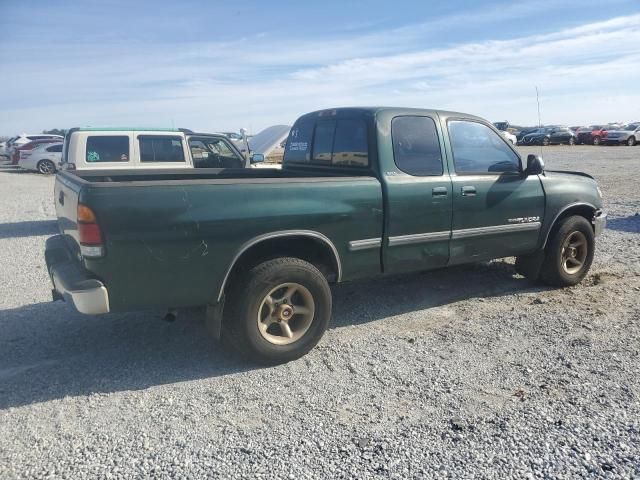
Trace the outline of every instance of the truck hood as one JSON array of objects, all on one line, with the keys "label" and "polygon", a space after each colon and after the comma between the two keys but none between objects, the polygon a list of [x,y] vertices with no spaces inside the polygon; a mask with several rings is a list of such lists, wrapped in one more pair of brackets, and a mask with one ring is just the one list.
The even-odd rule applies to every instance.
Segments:
[{"label": "truck hood", "polygon": [[568,180],[571,179],[575,179],[575,177],[583,177],[589,179],[595,183],[595,178],[586,173],[577,171],[549,170],[545,169],[544,174],[548,176],[557,177],[561,178],[565,176]]}]

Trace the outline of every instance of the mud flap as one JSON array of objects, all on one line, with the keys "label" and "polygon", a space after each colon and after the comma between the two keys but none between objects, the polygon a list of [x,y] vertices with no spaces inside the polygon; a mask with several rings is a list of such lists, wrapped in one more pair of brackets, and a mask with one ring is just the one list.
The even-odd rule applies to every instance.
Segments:
[{"label": "mud flap", "polygon": [[222,323],[225,298],[224,296],[217,304],[208,304],[206,308],[205,321],[205,325],[210,335],[218,342],[221,338]]}]

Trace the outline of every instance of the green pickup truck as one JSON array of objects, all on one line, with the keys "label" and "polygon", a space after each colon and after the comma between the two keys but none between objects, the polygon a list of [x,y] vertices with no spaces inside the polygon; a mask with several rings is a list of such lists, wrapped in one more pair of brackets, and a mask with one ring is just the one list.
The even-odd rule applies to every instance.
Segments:
[{"label": "green pickup truck", "polygon": [[517,151],[486,120],[462,113],[406,108],[341,108],[308,113],[297,120],[287,140],[282,169],[219,169],[134,171],[112,170],[63,172],[58,174],[54,192],[60,233],[48,239],[45,253],[55,298],[71,301],[79,312],[91,314],[147,309],[206,306],[206,323],[213,336],[228,341],[257,362],[280,363],[300,357],[316,345],[328,326],[332,305],[330,283],[420,271],[511,256],[516,256],[516,270],[530,279],[561,287],[579,283],[589,270],[594,254],[595,238],[605,226],[606,216],[601,209],[601,193],[593,178],[583,173],[545,171],[541,158],[530,154],[524,163]]}]

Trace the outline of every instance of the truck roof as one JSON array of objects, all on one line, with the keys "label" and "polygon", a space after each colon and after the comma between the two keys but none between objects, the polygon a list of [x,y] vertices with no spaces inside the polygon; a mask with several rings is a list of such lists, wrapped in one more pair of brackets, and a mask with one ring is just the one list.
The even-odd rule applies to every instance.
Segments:
[{"label": "truck roof", "polygon": [[320,117],[347,117],[360,114],[368,114],[374,116],[381,113],[389,112],[395,115],[431,115],[438,114],[436,115],[470,118],[486,121],[474,115],[459,112],[433,109],[414,108],[404,107],[398,107],[378,106],[376,107],[348,107],[330,108],[314,111],[301,116],[298,120]]},{"label": "truck roof", "polygon": [[191,130],[182,128],[169,128],[147,127],[77,127],[70,130],[77,131],[151,131],[174,132],[178,132],[191,133]]}]

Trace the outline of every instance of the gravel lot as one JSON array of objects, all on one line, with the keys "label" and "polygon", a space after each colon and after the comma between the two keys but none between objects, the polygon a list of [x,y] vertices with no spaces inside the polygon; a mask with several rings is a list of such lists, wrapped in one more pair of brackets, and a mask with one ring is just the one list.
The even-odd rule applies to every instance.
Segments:
[{"label": "gravel lot", "polygon": [[[173,325],[160,321],[158,312],[84,317],[62,302],[50,303],[50,286],[43,259],[44,238],[56,232],[52,195],[53,179],[0,167],[0,469],[0,478],[191,478],[195,477],[274,478],[508,478],[640,477],[640,147],[545,147],[547,168],[587,171],[599,180],[610,216],[609,229],[600,237],[593,269],[582,285],[560,291],[535,286],[513,273],[513,259],[420,275],[336,287],[333,323],[318,347],[301,360],[273,368],[255,368],[209,341],[197,311],[184,314]],[[539,152],[540,148],[523,148],[523,153]]]}]

